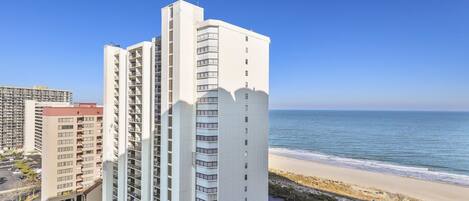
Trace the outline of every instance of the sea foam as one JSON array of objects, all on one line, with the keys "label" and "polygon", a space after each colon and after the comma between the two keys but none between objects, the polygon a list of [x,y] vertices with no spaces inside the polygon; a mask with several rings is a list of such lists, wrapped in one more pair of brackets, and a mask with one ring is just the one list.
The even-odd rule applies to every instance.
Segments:
[{"label": "sea foam", "polygon": [[436,171],[433,171],[425,167],[417,167],[405,166],[397,164],[393,164],[385,162],[368,160],[347,158],[324,154],[310,151],[281,148],[269,148],[269,152],[273,154],[297,159],[317,162],[332,165],[357,169],[388,174],[414,178],[424,180],[440,182],[459,185],[469,187],[469,176],[465,175]]}]

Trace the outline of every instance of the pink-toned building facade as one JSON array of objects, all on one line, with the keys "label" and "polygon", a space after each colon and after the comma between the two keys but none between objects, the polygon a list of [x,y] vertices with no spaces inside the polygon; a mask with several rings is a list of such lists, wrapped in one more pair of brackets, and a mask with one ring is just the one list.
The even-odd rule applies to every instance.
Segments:
[{"label": "pink-toned building facade", "polygon": [[56,199],[61,196],[79,193],[84,191],[102,177],[102,118],[103,108],[97,106],[93,103],[80,103],[69,107],[44,107],[43,112],[42,145],[42,161],[41,200]]}]

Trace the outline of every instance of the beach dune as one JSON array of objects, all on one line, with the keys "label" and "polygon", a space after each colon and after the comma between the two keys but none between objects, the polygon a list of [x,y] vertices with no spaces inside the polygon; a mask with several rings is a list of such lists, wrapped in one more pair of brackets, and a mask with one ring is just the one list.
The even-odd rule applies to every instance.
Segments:
[{"label": "beach dune", "polygon": [[335,166],[309,161],[302,160],[276,155],[271,153],[269,156],[269,169],[279,170],[307,176],[311,176],[316,177],[343,182],[369,188],[374,188],[393,193],[397,193],[409,196],[418,199],[428,201],[469,201],[469,188],[455,185],[433,182],[398,176],[360,170]]}]

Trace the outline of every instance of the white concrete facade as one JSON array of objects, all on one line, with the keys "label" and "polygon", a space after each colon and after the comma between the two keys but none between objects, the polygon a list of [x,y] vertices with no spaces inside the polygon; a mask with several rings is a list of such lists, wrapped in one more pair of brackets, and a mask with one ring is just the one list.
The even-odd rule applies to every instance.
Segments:
[{"label": "white concrete facade", "polygon": [[42,114],[44,107],[65,107],[73,105],[68,102],[40,102],[33,100],[25,100],[24,113],[24,138],[23,151],[27,153],[38,152],[36,153],[41,153],[42,147],[42,127],[43,123]]},{"label": "white concrete facade", "polygon": [[[269,38],[245,29],[217,20],[204,20],[204,9],[183,1],[178,1],[162,9],[161,39],[137,44],[126,49],[114,46],[105,46],[104,146],[104,161],[103,200],[214,201],[218,200],[225,201],[267,201],[268,191],[268,112],[269,76]],[[149,64],[143,64],[142,80],[140,101],[145,102],[141,107],[141,120],[136,124],[142,129],[141,134],[136,135],[130,130],[135,126],[128,120],[135,118],[130,111],[134,110],[129,102],[133,88],[129,86],[131,72],[129,68],[131,60],[128,51],[146,44],[148,48],[142,50],[150,55]],[[139,173],[133,174],[141,180],[131,180],[132,164],[134,160],[130,156],[133,146],[129,139],[138,136],[141,144],[139,157],[149,157],[149,160],[137,160]],[[129,189],[137,194],[132,196]]]}]

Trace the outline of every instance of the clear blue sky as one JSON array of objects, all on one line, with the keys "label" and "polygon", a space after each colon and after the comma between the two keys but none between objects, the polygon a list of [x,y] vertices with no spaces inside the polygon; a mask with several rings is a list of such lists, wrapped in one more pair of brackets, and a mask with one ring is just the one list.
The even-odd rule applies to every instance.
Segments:
[{"label": "clear blue sky", "polygon": [[[417,110],[469,110],[469,0],[327,0],[279,1],[229,0],[200,0],[200,5],[205,8],[207,18],[216,18],[271,36],[270,108],[275,109],[348,109]],[[61,0],[24,0],[20,1],[3,1],[0,6],[0,85],[30,86],[39,84],[51,87],[72,90],[76,101],[102,101],[102,64],[103,44],[113,42],[126,46],[160,34],[160,8],[172,2],[157,0],[148,1],[86,0],[65,1]]]}]

